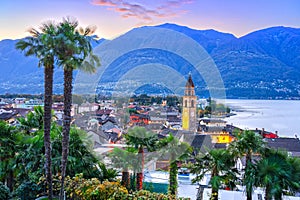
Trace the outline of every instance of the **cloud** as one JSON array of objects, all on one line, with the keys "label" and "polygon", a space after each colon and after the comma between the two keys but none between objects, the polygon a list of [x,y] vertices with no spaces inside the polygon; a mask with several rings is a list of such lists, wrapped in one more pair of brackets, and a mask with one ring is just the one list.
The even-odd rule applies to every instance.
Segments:
[{"label": "cloud", "polygon": [[123,18],[136,18],[143,21],[149,21],[147,22],[153,21],[154,18],[160,18],[175,17],[182,14],[186,13],[188,11],[182,10],[179,8],[185,4],[189,4],[194,2],[194,0],[174,0],[166,1],[163,3],[155,3],[151,2],[156,5],[154,6],[144,5],[135,3],[131,3],[127,2],[124,0],[93,0],[91,4],[98,6],[103,6],[110,7],[107,9],[120,13]]},{"label": "cloud", "polygon": [[104,6],[117,6],[116,2],[115,4],[114,1],[110,0],[93,0],[92,3],[93,5]]}]

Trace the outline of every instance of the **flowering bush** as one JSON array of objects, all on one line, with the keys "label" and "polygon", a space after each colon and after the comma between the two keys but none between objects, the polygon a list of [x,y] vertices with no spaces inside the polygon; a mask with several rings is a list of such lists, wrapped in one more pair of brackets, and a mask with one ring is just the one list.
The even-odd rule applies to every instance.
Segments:
[{"label": "flowering bush", "polygon": [[190,198],[176,198],[175,196],[162,194],[158,193],[153,193],[149,191],[143,190],[137,191],[130,194],[128,193],[127,189],[118,182],[111,182],[105,181],[101,183],[98,179],[94,178],[90,179],[85,179],[82,174],[79,174],[72,178],[68,177],[66,179],[66,188],[68,199],[75,200],[134,200],[187,200]]},{"label": "flowering bush", "polygon": [[91,200],[103,200],[126,199],[128,192],[126,188],[122,186],[119,182],[111,182],[105,181],[102,183],[97,179],[96,178],[88,179],[84,179],[81,174],[75,176],[75,177],[71,179],[67,176],[66,183],[66,190],[68,195],[70,199],[74,199]]},{"label": "flowering bush", "polygon": [[[58,196],[60,191],[61,183],[61,176],[58,174],[52,176],[52,186],[53,194],[54,196]],[[47,196],[47,193],[46,193],[48,190],[46,177],[44,175],[40,177],[38,182],[37,184],[41,189],[40,194],[39,192],[38,196]]]}]

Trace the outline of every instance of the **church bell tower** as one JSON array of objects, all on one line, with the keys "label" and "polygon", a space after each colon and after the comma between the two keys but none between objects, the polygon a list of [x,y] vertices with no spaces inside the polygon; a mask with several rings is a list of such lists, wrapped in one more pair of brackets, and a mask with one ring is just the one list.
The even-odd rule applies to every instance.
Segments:
[{"label": "church bell tower", "polygon": [[182,129],[184,130],[196,132],[196,106],[197,98],[195,94],[194,84],[190,73],[189,76],[185,86],[185,90],[183,98],[182,113]]}]

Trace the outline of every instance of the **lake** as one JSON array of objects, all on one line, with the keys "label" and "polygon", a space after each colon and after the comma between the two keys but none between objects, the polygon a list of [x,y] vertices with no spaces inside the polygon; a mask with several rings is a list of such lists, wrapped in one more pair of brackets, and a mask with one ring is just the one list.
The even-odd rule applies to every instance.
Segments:
[{"label": "lake", "polygon": [[260,129],[265,128],[266,132],[267,131],[273,132],[278,131],[278,135],[281,137],[295,137],[295,133],[300,138],[300,101],[286,100],[245,100],[227,99],[226,104],[233,110],[232,113],[237,114],[225,119],[228,124],[232,124],[240,128],[247,129],[253,129],[257,128]]}]

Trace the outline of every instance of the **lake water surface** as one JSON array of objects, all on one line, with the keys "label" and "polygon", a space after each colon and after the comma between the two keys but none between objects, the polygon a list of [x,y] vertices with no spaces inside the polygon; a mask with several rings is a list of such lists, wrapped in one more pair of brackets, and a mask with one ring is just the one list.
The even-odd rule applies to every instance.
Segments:
[{"label": "lake water surface", "polygon": [[237,100],[227,99],[226,103],[229,107],[233,109],[232,113],[237,114],[226,119],[228,124],[232,124],[238,127],[245,129],[265,128],[266,131],[274,132],[277,131],[280,137],[295,137],[295,133],[300,138],[300,101],[284,100]]}]

